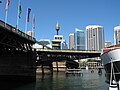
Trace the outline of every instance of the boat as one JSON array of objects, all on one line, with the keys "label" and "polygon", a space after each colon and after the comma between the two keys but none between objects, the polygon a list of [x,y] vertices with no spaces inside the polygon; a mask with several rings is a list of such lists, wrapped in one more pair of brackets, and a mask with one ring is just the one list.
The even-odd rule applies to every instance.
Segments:
[{"label": "boat", "polygon": [[89,69],[87,65],[86,68],[87,71]]},{"label": "boat", "polygon": [[102,61],[103,61],[104,68],[106,73],[105,74],[106,78],[106,82],[110,83],[111,69],[111,61],[113,64],[114,69],[114,73],[116,80],[117,83],[120,79],[120,45],[117,45],[115,46],[108,47],[103,49],[101,53],[101,57],[100,55]]},{"label": "boat", "polygon": [[118,87],[116,82],[116,78],[114,72],[113,62],[111,60],[111,68],[110,66],[111,70],[110,77],[110,81],[109,90],[118,90]]},{"label": "boat", "polygon": [[82,74],[82,70],[80,69],[66,69],[66,74]]}]

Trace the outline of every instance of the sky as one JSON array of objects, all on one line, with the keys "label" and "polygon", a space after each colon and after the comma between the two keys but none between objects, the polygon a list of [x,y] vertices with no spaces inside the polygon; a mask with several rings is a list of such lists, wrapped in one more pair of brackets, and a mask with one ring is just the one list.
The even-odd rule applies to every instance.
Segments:
[{"label": "sky", "polygon": [[[27,8],[31,8],[30,18],[30,22],[28,22],[28,30],[31,30],[32,28],[32,17],[34,13],[35,19],[35,37],[38,42],[41,39],[49,39],[52,41],[54,36],[56,33],[55,27],[57,22],[59,23],[60,27],[59,33],[61,36],[62,34],[64,38],[69,44],[69,34],[75,32],[75,28],[78,28],[84,31],[86,35],[86,26],[89,25],[100,25],[104,27],[105,42],[106,41],[112,41],[113,44],[114,42],[114,27],[120,24],[120,0],[21,0],[21,5],[22,9],[21,18],[19,19],[19,23],[18,27],[21,31],[25,32],[26,16]],[[8,14],[7,23],[13,26],[16,26],[17,21],[18,5],[18,0],[10,0],[10,6],[9,4]],[[5,21],[5,14],[6,16],[5,8],[7,0],[0,0],[3,2],[1,3],[0,4],[0,20]]]}]

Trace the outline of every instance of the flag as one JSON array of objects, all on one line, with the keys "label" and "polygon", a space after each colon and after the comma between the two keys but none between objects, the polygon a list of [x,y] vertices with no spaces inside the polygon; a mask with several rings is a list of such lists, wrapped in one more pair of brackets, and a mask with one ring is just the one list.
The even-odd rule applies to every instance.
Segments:
[{"label": "flag", "polygon": [[22,8],[20,3],[19,1],[18,11],[18,15],[19,19],[22,11]]},{"label": "flag", "polygon": [[10,3],[10,0],[7,0],[6,7],[6,11],[8,11],[8,7]]},{"label": "flag", "polygon": [[35,29],[35,18],[33,14],[32,23],[32,28]]},{"label": "flag", "polygon": [[29,18],[31,10],[29,7],[27,10],[27,22],[29,22],[30,18]]}]

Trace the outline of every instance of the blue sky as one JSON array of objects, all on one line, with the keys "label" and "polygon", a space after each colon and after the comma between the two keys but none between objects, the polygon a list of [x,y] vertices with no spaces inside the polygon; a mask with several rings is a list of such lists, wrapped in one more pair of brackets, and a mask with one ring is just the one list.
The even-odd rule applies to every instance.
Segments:
[{"label": "blue sky", "polygon": [[[25,27],[26,11],[28,7],[31,8],[30,18],[30,22],[28,24],[28,29],[31,30],[32,22],[32,16],[34,13],[35,17],[35,36],[36,40],[44,39],[48,39],[53,40],[54,34],[56,34],[55,26],[57,22],[58,21],[60,25],[61,29],[60,28],[59,34],[63,35],[67,42],[68,44],[69,39],[69,35],[70,33],[74,33],[76,27],[86,32],[86,30],[85,29],[87,25],[101,25],[104,27],[105,39],[105,40],[109,40],[113,42],[113,36],[114,38],[113,32],[113,28],[118,25],[120,24],[120,0],[21,0],[22,10],[21,19],[20,17],[19,24],[19,29],[23,31],[24,31]],[[17,14],[18,0],[11,0],[9,7],[7,23],[12,24],[10,25],[16,26],[17,16]],[[1,0],[2,2],[0,5],[0,20],[6,21],[5,20],[5,5],[7,0]]]}]

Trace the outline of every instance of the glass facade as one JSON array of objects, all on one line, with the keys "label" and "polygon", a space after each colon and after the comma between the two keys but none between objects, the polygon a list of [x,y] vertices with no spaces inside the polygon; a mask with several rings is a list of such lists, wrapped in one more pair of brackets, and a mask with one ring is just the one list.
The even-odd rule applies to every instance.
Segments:
[{"label": "glass facade", "polygon": [[75,49],[78,50],[85,50],[85,35],[83,31],[76,28],[75,31],[74,38],[75,44],[74,42],[75,46]]}]

